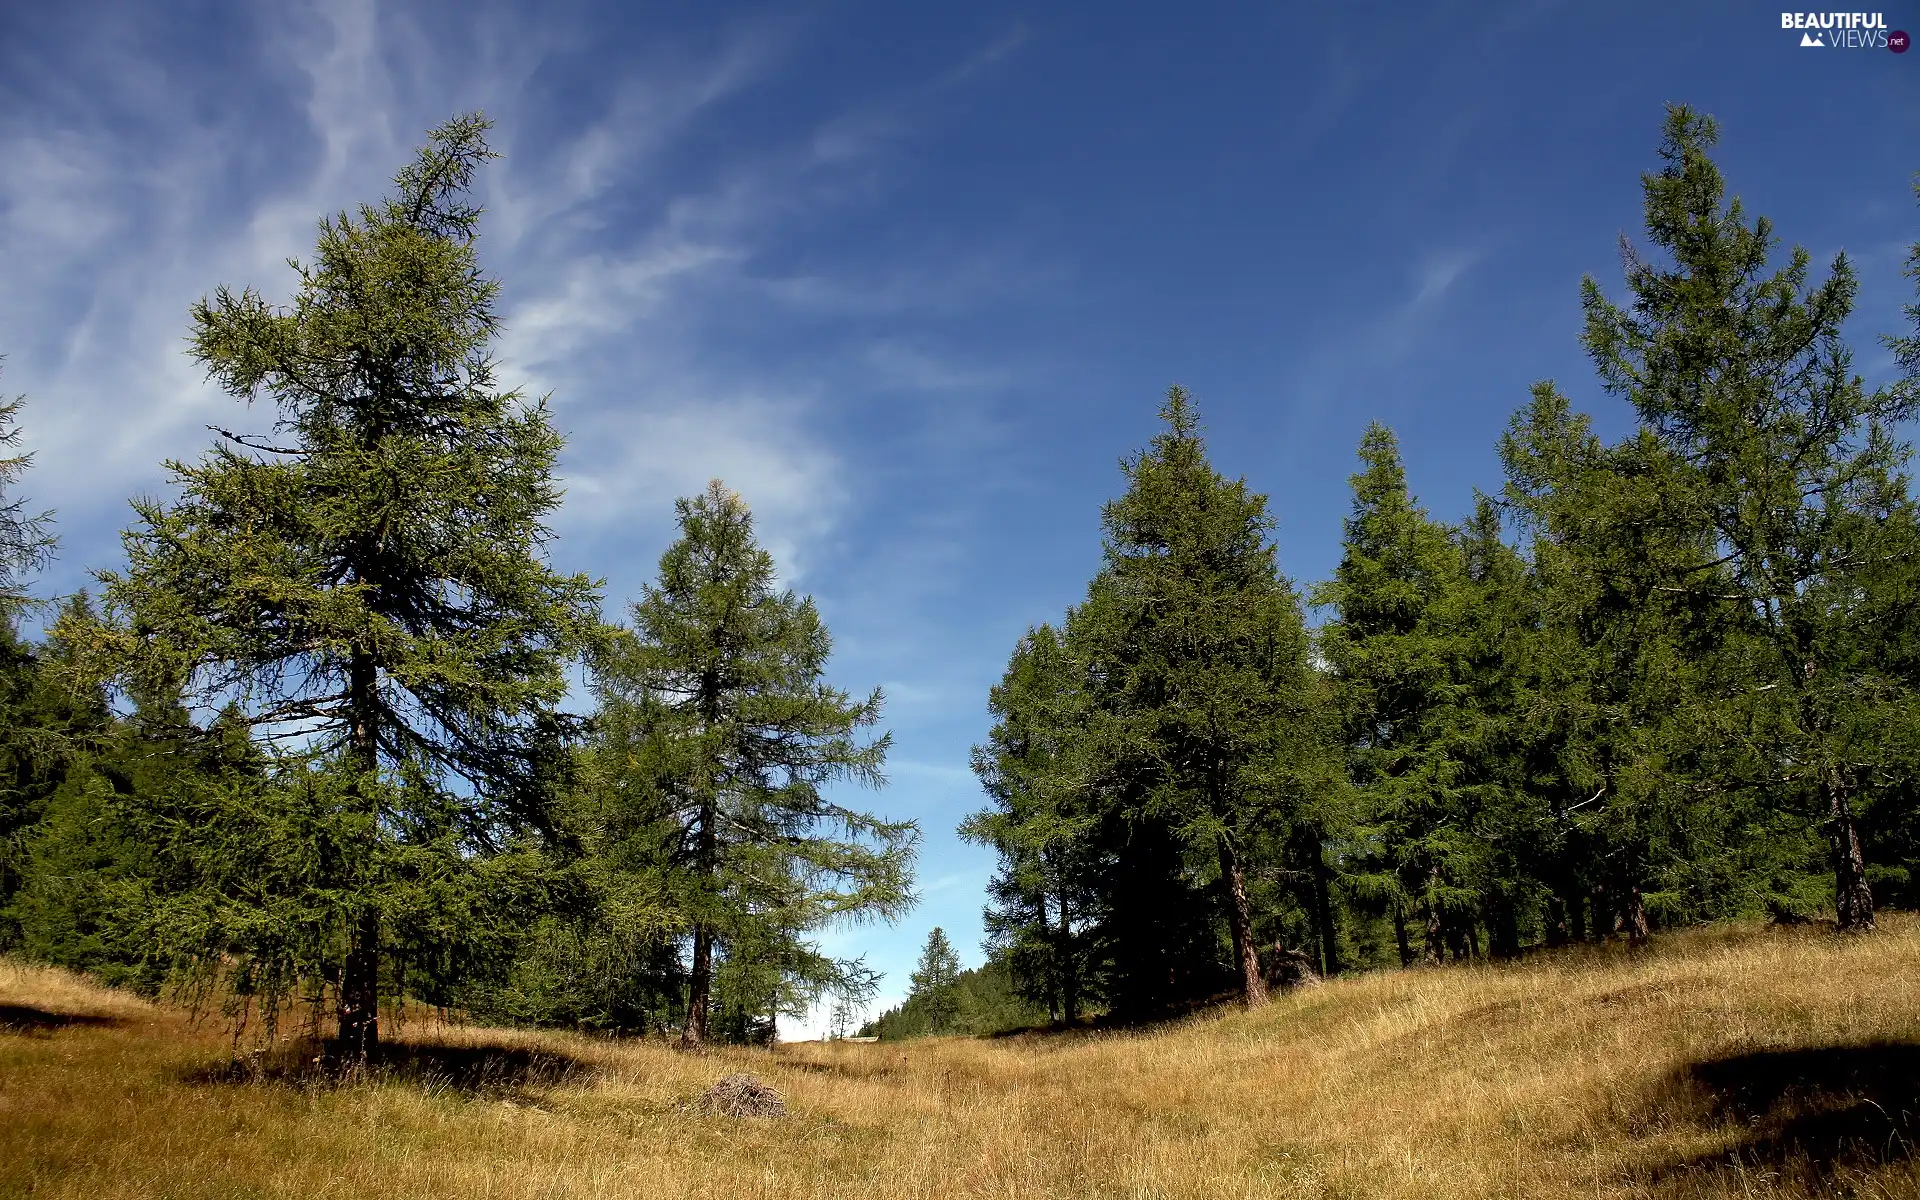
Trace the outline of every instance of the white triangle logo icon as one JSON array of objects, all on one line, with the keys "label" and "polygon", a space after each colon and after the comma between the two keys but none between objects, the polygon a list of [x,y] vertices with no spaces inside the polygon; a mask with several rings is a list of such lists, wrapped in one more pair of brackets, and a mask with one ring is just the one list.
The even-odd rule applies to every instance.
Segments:
[{"label": "white triangle logo icon", "polygon": [[1800,43],[1800,47],[1817,47],[1824,48],[1824,43],[1820,36],[1810,33],[1803,33],[1803,37]]}]

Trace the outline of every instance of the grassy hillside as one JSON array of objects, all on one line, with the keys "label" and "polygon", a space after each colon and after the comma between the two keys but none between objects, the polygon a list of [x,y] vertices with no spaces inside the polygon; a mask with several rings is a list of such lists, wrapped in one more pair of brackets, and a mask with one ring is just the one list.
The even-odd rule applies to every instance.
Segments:
[{"label": "grassy hillside", "polygon": [[[1667,936],[1645,952],[1575,951],[1508,966],[1383,973],[1300,991],[1255,1014],[1232,1012],[1146,1033],[923,1040],[901,1045],[813,1044],[688,1056],[658,1045],[413,1025],[381,1080],[344,1086],[302,1078],[303,1055],[290,1048],[236,1069],[226,1033],[47,969],[0,965],[0,1194],[59,1197],[422,1196],[1031,1197],[1821,1195],[1920,1195],[1920,1161],[1908,1158],[1920,1096],[1920,918],[1892,917],[1878,936],[1845,940],[1811,929],[1730,928]],[[790,1118],[745,1120],[689,1114],[682,1106],[722,1074],[756,1072],[786,1096]]]}]

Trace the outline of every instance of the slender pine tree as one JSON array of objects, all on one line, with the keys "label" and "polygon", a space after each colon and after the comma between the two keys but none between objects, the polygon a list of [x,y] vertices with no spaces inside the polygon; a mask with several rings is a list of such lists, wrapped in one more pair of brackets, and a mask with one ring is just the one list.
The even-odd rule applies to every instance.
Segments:
[{"label": "slender pine tree", "polygon": [[1408,922],[1418,916],[1425,928],[1421,956],[1431,962],[1463,949],[1477,900],[1478,852],[1458,762],[1448,754],[1445,733],[1460,673],[1461,645],[1444,602],[1465,569],[1451,529],[1427,516],[1409,494],[1396,439],[1376,422],[1363,435],[1359,453],[1363,470],[1352,477],[1353,511],[1346,524],[1343,558],[1332,580],[1315,589],[1314,602],[1334,610],[1320,634],[1320,648],[1333,676],[1359,809],[1355,865],[1362,890],[1390,908],[1403,963],[1414,959]]},{"label": "slender pine tree", "polygon": [[604,808],[628,828],[657,830],[665,892],[689,941],[688,997],[681,1042],[695,1048],[712,1036],[716,983],[738,1036],[766,1025],[778,1011],[799,1013],[858,966],[826,959],[804,936],[837,919],[894,918],[910,904],[915,824],[881,819],[831,799],[823,788],[838,780],[879,787],[889,737],[864,740],[861,732],[878,722],[883,700],[878,690],[857,701],[822,680],[832,642],[812,600],[776,588],[774,560],[755,541],[751,513],[740,497],[715,480],[702,495],[677,502],[680,536],[662,556],[658,580],[632,608],[632,635],[617,639],[600,663],[601,733],[596,749],[608,789]]},{"label": "slender pine tree", "polygon": [[[1540,384],[1501,442],[1510,504],[1530,538],[1541,625],[1531,663],[1544,754],[1533,779],[1551,814],[1548,840],[1561,859],[1551,871],[1561,926],[1570,921],[1582,935],[1618,929],[1637,941],[1646,938],[1654,914],[1674,922],[1759,907],[1729,893],[1722,879],[1751,795],[1735,785],[1713,706],[1741,665],[1728,636],[1733,613],[1724,592],[1710,587],[1677,587],[1673,578],[1708,555],[1712,535],[1702,524],[1675,522],[1667,498],[1676,486],[1676,463],[1645,433],[1605,447],[1551,384]],[[1772,905],[1794,908],[1789,888],[1769,888]]]},{"label": "slender pine tree", "polygon": [[[1527,788],[1525,752],[1538,702],[1526,669],[1538,639],[1525,565],[1519,554],[1504,541],[1499,509],[1490,497],[1478,495],[1473,513],[1456,532],[1462,568],[1454,577],[1440,619],[1454,637],[1456,678],[1448,710],[1441,718],[1441,735],[1446,752],[1458,763],[1456,790],[1469,823],[1462,832],[1475,846],[1472,875],[1461,880],[1479,892],[1478,918],[1485,928],[1488,953],[1507,958],[1520,952],[1523,915],[1532,905],[1535,883],[1532,869],[1540,847],[1542,810]],[[1472,941],[1471,929],[1461,930]]]},{"label": "slender pine tree", "polygon": [[957,1009],[956,987],[962,972],[961,964],[943,930],[936,926],[929,935],[911,979],[910,999],[918,1002],[927,1015],[929,1034],[948,1033]]}]

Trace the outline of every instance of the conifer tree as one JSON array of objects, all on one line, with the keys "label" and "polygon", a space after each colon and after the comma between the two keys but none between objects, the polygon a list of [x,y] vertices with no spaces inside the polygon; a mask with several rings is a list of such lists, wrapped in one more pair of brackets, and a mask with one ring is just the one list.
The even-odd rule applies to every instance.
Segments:
[{"label": "conifer tree", "polygon": [[[48,876],[46,846],[49,841],[89,840],[90,826],[79,818],[90,806],[98,771],[95,761],[110,743],[123,753],[126,748],[101,689],[76,686],[68,667],[68,653],[57,637],[36,646],[24,641],[7,623],[0,623],[0,949],[19,945],[39,958],[49,938],[25,927],[33,923],[23,909],[35,884]],[[62,874],[68,888],[87,886],[77,871]],[[84,594],[68,601],[69,610],[87,611]]]},{"label": "conifer tree", "polygon": [[1454,576],[1440,619],[1455,640],[1456,683],[1440,725],[1445,752],[1457,763],[1456,790],[1468,821],[1459,839],[1473,844],[1475,871],[1465,880],[1479,892],[1480,919],[1485,923],[1489,953],[1508,958],[1520,952],[1522,913],[1531,907],[1534,865],[1540,846],[1542,813],[1526,778],[1526,743],[1533,730],[1529,718],[1539,705],[1526,669],[1537,643],[1535,617],[1524,561],[1504,540],[1499,510],[1491,498],[1479,494],[1473,514],[1456,532],[1462,569]]},{"label": "conifer tree", "polygon": [[1471,915],[1477,903],[1478,846],[1473,840],[1458,768],[1442,736],[1460,671],[1460,647],[1445,602],[1464,568],[1449,527],[1432,520],[1410,495],[1396,441],[1390,430],[1375,422],[1364,434],[1359,453],[1363,469],[1352,477],[1353,510],[1346,522],[1343,557],[1333,579],[1315,590],[1314,602],[1334,609],[1321,634],[1321,649],[1332,672],[1360,808],[1362,887],[1391,907],[1403,963],[1414,957],[1406,922],[1417,913],[1425,922],[1422,956],[1429,962],[1466,948]]},{"label": "conifer tree", "polygon": [[1549,842],[1574,859],[1553,870],[1560,922],[1600,934],[1616,926],[1636,942],[1649,935],[1649,905],[1676,920],[1703,916],[1721,905],[1746,906],[1700,873],[1730,850],[1740,790],[1724,786],[1729,774],[1715,730],[1712,705],[1737,665],[1726,642],[1730,610],[1722,592],[1673,586],[1674,574],[1704,560],[1712,540],[1700,523],[1675,522],[1663,498],[1674,485],[1675,465],[1656,441],[1642,434],[1605,447],[1551,384],[1540,384],[1501,442],[1509,502],[1531,536],[1534,575],[1542,604],[1534,668],[1542,728],[1554,732],[1549,763],[1540,763],[1534,780],[1551,812]]},{"label": "conifer tree", "polygon": [[994,806],[970,816],[960,827],[961,837],[996,849],[1000,865],[990,885],[985,921],[991,951],[1006,960],[1025,996],[1046,1005],[1053,1020],[1076,1024],[1087,993],[1090,931],[1100,921],[1096,878],[1102,866],[1096,844],[1084,740],[1085,697],[1079,670],[1057,630],[1044,624],[1029,632],[1016,648],[1004,678],[990,693],[989,710],[996,720],[985,743],[973,749],[973,769]]},{"label": "conifer tree", "polygon": [[846,979],[849,968],[814,951],[803,935],[839,918],[895,918],[910,902],[915,825],[881,819],[831,799],[822,788],[838,780],[879,787],[889,737],[863,741],[861,732],[880,720],[881,692],[857,701],[822,680],[832,642],[811,599],[776,589],[774,560],[755,541],[751,514],[742,499],[715,480],[702,495],[677,502],[680,536],[662,556],[658,579],[632,607],[632,634],[615,641],[598,670],[602,732],[595,751],[604,765],[606,819],[657,832],[666,898],[691,943],[683,1045],[696,1047],[711,1037],[716,981],[724,985],[738,1033],[777,1010],[794,1012]]},{"label": "conifer tree", "polygon": [[961,965],[942,928],[936,927],[930,932],[911,980],[910,999],[918,1002],[927,1014],[930,1033],[938,1034],[948,1032],[956,1010],[955,988],[961,975]]},{"label": "conifer tree", "polygon": [[[48,678],[31,646],[20,637],[17,624],[32,602],[25,588],[26,576],[47,561],[56,543],[49,531],[51,513],[27,515],[27,501],[15,492],[32,460],[31,453],[0,454],[0,909],[4,909],[21,884],[26,833],[39,820],[47,797],[56,786],[73,746],[59,697],[59,685]],[[24,433],[17,422],[25,398],[0,403],[0,451],[17,447]],[[0,915],[0,949],[10,945],[16,935],[11,922]]]},{"label": "conifer tree", "polygon": [[344,1055],[361,1059],[378,1046],[380,997],[401,987],[407,964],[455,978],[486,967],[479,917],[506,882],[496,874],[548,821],[568,723],[556,708],[566,690],[564,668],[598,633],[596,586],[584,576],[560,576],[543,561],[548,519],[561,501],[552,473],[561,442],[544,404],[498,388],[487,346],[497,332],[496,285],[481,273],[474,250],[480,211],[469,199],[475,173],[490,156],[477,114],[437,127],[382,201],[321,220],[314,258],[298,265],[295,301],[285,309],[223,286],[193,308],[192,356],[235,398],[272,401],[277,420],[266,438],[227,432],[197,463],[168,462],[178,498],[136,500],[125,571],[104,573],[104,624],[64,631],[129,690],[178,691],[204,734],[249,734],[267,761],[247,777],[188,791],[161,823],[193,833],[177,847],[191,867],[191,885],[161,908],[166,941],[204,974],[231,969],[272,1004],[294,989],[327,981]]},{"label": "conifer tree", "polygon": [[[1864,608],[1855,626],[1865,634],[1862,651],[1899,686],[1878,705],[1873,736],[1885,746],[1890,761],[1874,782],[1868,828],[1870,861],[1884,869],[1875,886],[1900,907],[1920,907],[1920,603],[1920,515],[1911,504],[1891,515],[1882,533],[1883,551],[1862,570]],[[1911,332],[1885,338],[1904,374],[1900,385],[1911,395],[1920,388],[1920,301],[1902,306]],[[1920,239],[1911,246],[1904,273],[1920,285]],[[1914,184],[1916,198],[1920,198],[1920,178]]]},{"label": "conifer tree", "polygon": [[1663,584],[1697,595],[1728,596],[1756,647],[1750,681],[1730,700],[1743,714],[1728,727],[1748,729],[1753,785],[1817,819],[1831,846],[1838,925],[1847,930],[1871,928],[1874,908],[1858,826],[1860,795],[1887,748],[1861,731],[1872,724],[1868,710],[1894,685],[1858,648],[1860,573],[1893,549],[1885,540],[1893,514],[1909,503],[1903,469],[1909,449],[1895,431],[1916,409],[1912,388],[1865,389],[1840,332],[1857,292],[1851,264],[1840,254],[1819,282],[1809,284],[1809,256],[1800,248],[1774,269],[1775,235],[1764,217],[1750,224],[1709,156],[1718,134],[1711,118],[1679,105],[1668,110],[1660,170],[1644,176],[1646,234],[1666,263],[1624,255],[1630,305],[1614,305],[1590,278],[1584,285],[1585,343],[1608,390],[1628,398],[1662,457],[1659,503],[1671,526],[1710,530],[1711,545]]},{"label": "conifer tree", "polygon": [[74,684],[85,677],[60,629],[90,628],[96,618],[85,592],[69,599],[52,635],[38,648],[40,712],[54,712],[70,749],[45,782],[50,788],[40,818],[24,840],[23,885],[8,911],[18,931],[21,951],[30,957],[152,992],[165,978],[153,952],[153,892],[183,883],[170,842],[180,831],[165,831],[149,818],[172,807],[176,797],[228,772],[232,748],[221,739],[198,736],[176,694],[134,693],[131,713],[112,713],[104,687]]},{"label": "conifer tree", "polygon": [[1265,1003],[1267,991],[1247,884],[1248,854],[1263,824],[1286,825],[1308,797],[1319,762],[1305,629],[1296,595],[1278,571],[1264,496],[1219,475],[1208,461],[1197,412],[1184,389],[1173,387],[1159,413],[1166,426],[1146,450],[1122,462],[1128,490],[1104,508],[1105,560],[1078,623],[1097,684],[1093,737],[1123,783],[1122,810],[1140,839],[1170,836],[1169,857],[1196,866],[1211,858],[1219,904],[1226,917],[1232,950],[1231,976],[1246,1005]]}]

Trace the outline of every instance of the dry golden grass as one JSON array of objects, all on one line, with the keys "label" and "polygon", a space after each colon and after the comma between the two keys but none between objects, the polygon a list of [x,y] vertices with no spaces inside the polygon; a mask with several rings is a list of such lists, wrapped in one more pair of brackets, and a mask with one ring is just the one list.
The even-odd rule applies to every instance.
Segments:
[{"label": "dry golden grass", "polygon": [[[660,1045],[410,1024],[405,1064],[387,1077],[349,1085],[301,1083],[289,1049],[251,1072],[233,1070],[226,1033],[50,970],[0,962],[0,1194],[58,1197],[400,1196],[1033,1197],[1439,1197],[1920,1195],[1920,1158],[1907,1158],[1908,1110],[1920,1106],[1920,918],[1892,916],[1876,936],[1849,939],[1810,929],[1729,928],[1668,936],[1638,955],[1614,950],[1544,955],[1519,965],[1373,974],[1296,993],[1257,1013],[1230,1012],[1144,1033],[788,1047],[687,1056]],[[743,1120],[700,1115],[688,1104],[721,1075],[756,1073],[785,1097],[791,1117]]]}]

